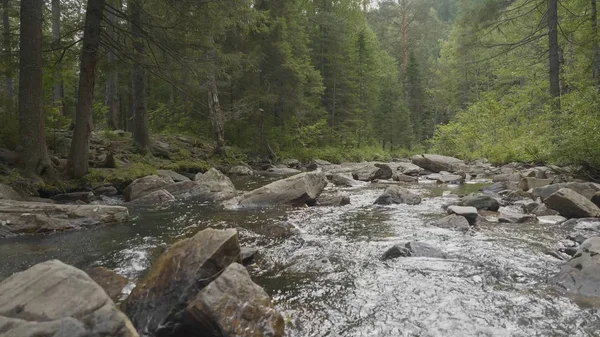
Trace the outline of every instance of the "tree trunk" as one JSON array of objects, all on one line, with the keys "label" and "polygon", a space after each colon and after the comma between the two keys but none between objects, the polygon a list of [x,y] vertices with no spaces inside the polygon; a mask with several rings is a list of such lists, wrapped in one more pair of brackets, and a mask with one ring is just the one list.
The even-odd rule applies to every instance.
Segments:
[{"label": "tree trunk", "polygon": [[557,109],[560,109],[560,81],[559,77],[560,71],[559,50],[558,39],[558,0],[548,0],[548,26],[549,48],[549,71],[550,93],[552,98],[556,100],[555,104]]},{"label": "tree trunk", "polygon": [[133,131],[134,139],[134,144],[138,152],[145,154],[151,150],[148,128],[148,122],[146,96],[147,78],[146,70],[141,62],[144,60],[145,46],[142,34],[141,24],[142,12],[139,4],[134,0],[129,2],[131,9],[131,31],[133,39],[135,58],[136,62],[133,66],[132,75],[132,91],[134,122],[134,127]]},{"label": "tree trunk", "polygon": [[20,164],[24,167],[26,175],[32,175],[48,173],[53,173],[44,134],[43,95],[42,68],[42,16],[43,0],[21,0],[20,7],[20,32],[19,55],[20,59],[19,70],[19,89],[18,100],[20,144]]},{"label": "tree trunk", "polygon": [[402,67],[404,72],[406,72],[407,68],[408,60],[408,54],[407,33],[408,28],[407,15],[407,11],[406,4],[403,0],[402,17],[402,44],[403,54]]},{"label": "tree trunk", "polygon": [[[119,115],[120,105],[118,91],[118,81],[119,83],[118,70],[116,69],[117,61],[117,57],[112,49],[108,51],[108,63],[109,71],[107,76],[106,87],[105,104],[107,108],[107,127],[112,130],[119,128]],[[109,36],[115,41],[117,38],[115,28],[110,25],[107,27]],[[109,23],[115,24],[115,16],[110,10],[106,14],[106,18]]]},{"label": "tree trunk", "polygon": [[7,114],[11,112],[13,108],[13,80],[12,75],[13,62],[11,40],[10,24],[9,15],[9,0],[3,0],[3,46],[4,50],[5,84],[4,88],[5,94],[5,108]]},{"label": "tree trunk", "polygon": [[222,111],[220,105],[218,95],[218,88],[215,76],[211,76],[208,82],[208,104],[211,123],[212,123],[214,139],[215,143],[214,154],[222,154],[224,150],[225,145],[224,130],[224,120]]},{"label": "tree trunk", "polygon": [[594,85],[596,86],[596,90],[600,93],[600,52],[598,44],[598,30],[597,7],[597,0],[591,0],[592,14],[591,12],[592,18],[593,44],[593,75]]},{"label": "tree trunk", "polygon": [[96,69],[102,17],[105,4],[105,0],[88,0],[88,4],[86,12],[82,51],[81,52],[79,81],[78,96],[78,100],[76,108],[75,127],[69,155],[68,168],[70,175],[78,179],[88,173],[89,149],[89,140],[92,129],[92,113],[93,97],[96,75]]},{"label": "tree trunk", "polygon": [[[51,0],[52,18],[52,48],[59,57],[61,57],[62,51],[58,49],[61,47],[61,15],[60,0]],[[54,70],[52,95],[53,99],[53,106],[58,109],[61,115],[64,115],[63,98],[63,89],[61,60],[57,60]]]}]

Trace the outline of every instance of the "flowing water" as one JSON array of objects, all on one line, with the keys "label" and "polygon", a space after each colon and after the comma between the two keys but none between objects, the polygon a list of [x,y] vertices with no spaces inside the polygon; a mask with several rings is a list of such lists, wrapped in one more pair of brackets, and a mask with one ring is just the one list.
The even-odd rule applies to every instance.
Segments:
[{"label": "flowing water", "polygon": [[[192,235],[204,228],[238,228],[242,245],[260,248],[260,255],[250,269],[255,282],[264,287],[285,317],[287,336],[526,336],[600,336],[600,320],[597,309],[581,307],[568,298],[555,293],[547,285],[547,280],[559,269],[560,261],[544,253],[566,235],[561,229],[534,224],[486,224],[468,234],[431,226],[432,221],[444,215],[440,206],[446,201],[441,192],[465,193],[479,189],[478,184],[452,188],[421,184],[409,187],[425,197],[421,205],[372,206],[373,202],[385,186],[372,185],[340,190],[351,197],[352,204],[347,206],[253,211],[226,211],[191,201],[159,209],[133,209],[134,220],[127,224],[45,236],[23,237],[0,241],[0,279],[39,262],[55,258],[82,268],[99,265],[112,268],[134,282],[145,273],[156,256],[173,242]],[[448,259],[418,258],[413,257],[382,261],[378,258],[392,245],[406,241],[421,241],[435,246],[448,254]],[[269,228],[282,222],[293,225],[299,233],[286,239],[273,236]],[[265,183],[264,179],[237,182],[242,189],[251,189]]]}]

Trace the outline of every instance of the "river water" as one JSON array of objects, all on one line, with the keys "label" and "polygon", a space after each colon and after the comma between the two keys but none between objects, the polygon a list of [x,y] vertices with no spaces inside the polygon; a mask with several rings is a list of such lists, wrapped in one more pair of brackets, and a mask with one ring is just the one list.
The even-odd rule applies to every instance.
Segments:
[{"label": "river water", "polygon": [[[554,292],[547,284],[562,262],[544,253],[566,235],[562,229],[536,224],[510,224],[486,223],[468,234],[435,227],[430,223],[443,216],[444,190],[462,194],[479,189],[479,184],[456,187],[416,184],[408,187],[425,197],[421,205],[372,206],[385,187],[374,184],[338,190],[351,198],[351,204],[343,207],[329,207],[243,211],[227,211],[190,201],[157,209],[132,209],[133,221],[126,224],[51,235],[22,237],[0,241],[0,279],[39,262],[55,258],[84,269],[96,265],[104,265],[129,278],[134,283],[147,271],[155,257],[173,242],[192,235],[204,228],[238,228],[242,245],[261,249],[250,270],[254,280],[265,288],[286,320],[286,334],[291,337],[340,336],[600,336],[600,318],[597,309],[580,306],[570,299]],[[379,259],[383,252],[394,244],[407,241],[419,241],[430,244],[447,253],[448,259],[411,257],[385,261]],[[283,222],[295,227],[297,234],[287,238],[273,236],[270,227]],[[242,189],[251,189],[267,182],[263,179],[235,182]]]}]

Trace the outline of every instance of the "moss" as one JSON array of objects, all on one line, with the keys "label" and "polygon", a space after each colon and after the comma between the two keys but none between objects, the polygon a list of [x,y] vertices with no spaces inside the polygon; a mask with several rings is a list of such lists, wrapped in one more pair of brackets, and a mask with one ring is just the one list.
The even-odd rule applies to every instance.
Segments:
[{"label": "moss", "polygon": [[96,186],[107,183],[115,184],[116,185],[125,184],[142,177],[150,175],[157,174],[157,170],[154,166],[144,163],[136,163],[115,169],[90,169],[90,172],[83,178],[88,186]]}]

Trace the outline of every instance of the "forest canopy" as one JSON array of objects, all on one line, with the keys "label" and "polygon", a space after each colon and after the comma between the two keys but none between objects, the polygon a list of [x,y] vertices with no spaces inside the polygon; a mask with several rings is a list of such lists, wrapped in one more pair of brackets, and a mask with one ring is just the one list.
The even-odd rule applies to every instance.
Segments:
[{"label": "forest canopy", "polygon": [[55,151],[57,131],[73,130],[68,157],[68,174],[79,179],[89,173],[89,143],[92,132],[130,131],[136,151],[143,156],[153,156],[153,137],[166,134],[191,136],[211,144],[213,156],[226,156],[233,150],[253,156],[341,161],[400,157],[415,152],[435,152],[470,160],[486,158],[497,164],[514,161],[573,165],[596,177],[600,172],[600,120],[599,111],[600,67],[596,0],[484,0],[231,0],[209,1],[115,0],[2,0],[3,19],[0,147],[19,153],[19,167],[31,174],[46,174],[53,170],[50,155]]}]

